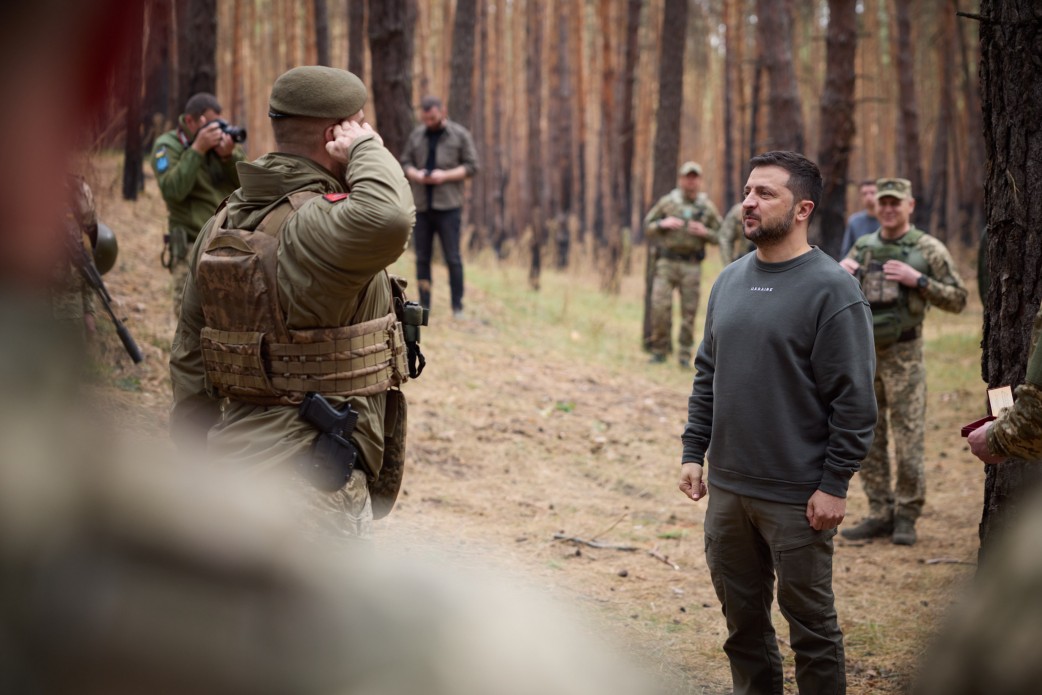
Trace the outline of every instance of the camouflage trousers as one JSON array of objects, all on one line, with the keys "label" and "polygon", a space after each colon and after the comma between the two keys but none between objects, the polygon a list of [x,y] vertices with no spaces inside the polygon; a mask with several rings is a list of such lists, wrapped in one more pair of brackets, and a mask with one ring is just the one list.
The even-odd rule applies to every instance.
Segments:
[{"label": "camouflage trousers", "polygon": [[[919,518],[925,499],[924,448],[926,401],[926,374],[922,338],[899,343],[876,351],[877,364],[875,380],[875,391],[879,412],[872,445],[860,471],[863,488],[868,498],[870,517],[887,520],[897,516],[913,520]],[[894,444],[896,464],[896,479],[892,485],[888,450],[891,436]]]},{"label": "camouflage trousers", "polygon": [[305,535],[314,540],[367,540],[372,538],[374,521],[366,474],[364,470],[356,468],[343,488],[334,492],[320,491],[295,471],[287,481],[306,513],[300,521]]},{"label": "camouflage trousers", "polygon": [[673,297],[674,289],[679,290],[681,314],[681,322],[678,339],[678,356],[681,361],[689,363],[692,357],[694,342],[694,325],[700,298],[701,263],[664,258],[659,258],[656,262],[652,289],[651,312],[651,334],[649,345],[652,354],[664,356],[672,352],[672,329]]}]

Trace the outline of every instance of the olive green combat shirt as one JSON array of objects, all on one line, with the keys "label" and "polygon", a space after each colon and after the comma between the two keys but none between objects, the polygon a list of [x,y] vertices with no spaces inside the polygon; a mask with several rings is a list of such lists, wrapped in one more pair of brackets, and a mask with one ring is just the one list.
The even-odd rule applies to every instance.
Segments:
[{"label": "olive green combat shirt", "polygon": [[1027,371],[1026,383],[1016,388],[1016,399],[1013,407],[1003,412],[986,434],[989,449],[992,453],[1020,459],[1031,460],[1042,459],[1042,352],[1039,348],[1039,341],[1042,334],[1042,304],[1034,321]]},{"label": "olive green combat shirt", "polygon": [[[692,254],[704,251],[705,243],[718,244],[717,232],[721,225],[721,218],[716,208],[704,193],[699,193],[694,200],[685,198],[680,188],[676,188],[656,203],[646,215],[644,221],[644,228],[648,238],[661,248],[676,254]],[[677,217],[686,221],[699,221],[706,227],[708,234],[706,238],[697,237],[689,232],[683,227],[669,230],[659,227],[659,221],[670,216]]]},{"label": "olive green combat shirt", "polygon": [[242,147],[237,145],[228,159],[222,159],[213,149],[202,156],[191,147],[192,140],[181,115],[178,128],[164,133],[157,138],[152,151],[151,163],[158,185],[168,209],[169,229],[182,228],[186,231],[188,243],[193,242],[199,231],[210,218],[222,201],[238,187],[240,182],[236,164],[246,158]]},{"label": "olive green combat shirt", "polygon": [[[404,252],[415,220],[415,210],[409,186],[395,157],[370,135],[355,140],[350,151],[345,184],[325,168],[306,158],[280,153],[270,153],[253,162],[237,165],[243,186],[228,198],[226,228],[255,229],[267,213],[293,192],[308,190],[323,194],[306,201],[287,221],[281,231],[277,265],[279,299],[289,330],[342,326],[383,317],[391,310],[391,286],[385,269]],[[260,406],[230,399],[219,414],[219,401],[207,388],[199,337],[204,324],[203,310],[193,275],[204,243],[199,242],[190,255],[190,269],[180,321],[172,345],[170,365],[175,405],[170,419],[174,437],[189,444],[212,424],[206,446],[215,457],[258,468],[269,468],[305,453],[315,437],[316,429],[298,417],[298,406]],[[386,393],[346,399],[359,414],[353,438],[365,465],[377,476],[382,462]],[[201,241],[209,237],[213,222],[211,218],[200,235]],[[348,192],[349,197],[327,199],[324,194]],[[329,398],[334,405],[343,404],[345,398]]]}]

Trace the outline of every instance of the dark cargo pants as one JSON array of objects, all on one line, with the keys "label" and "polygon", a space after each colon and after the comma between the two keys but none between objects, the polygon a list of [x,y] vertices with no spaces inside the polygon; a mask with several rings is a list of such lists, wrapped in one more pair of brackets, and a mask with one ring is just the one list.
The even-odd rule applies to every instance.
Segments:
[{"label": "dark cargo pants", "polygon": [[449,273],[451,304],[453,311],[461,311],[463,307],[464,277],[460,245],[461,208],[448,210],[433,210],[416,213],[416,220],[413,233],[413,240],[416,256],[416,268],[420,303],[425,307],[430,308],[431,302],[433,239],[435,235],[439,236],[443,254]]},{"label": "dark cargo pants", "polygon": [[775,578],[777,574],[779,607],[790,628],[790,643],[796,655],[796,678],[800,693],[820,695],[842,694],[846,689],[844,649],[832,592],[832,540],[836,530],[814,531],[805,516],[806,504],[790,504],[747,498],[711,486],[705,522],[705,547],[708,567],[730,632],[723,648],[730,662],[735,695],[783,694],[783,673],[776,635],[771,618]]}]

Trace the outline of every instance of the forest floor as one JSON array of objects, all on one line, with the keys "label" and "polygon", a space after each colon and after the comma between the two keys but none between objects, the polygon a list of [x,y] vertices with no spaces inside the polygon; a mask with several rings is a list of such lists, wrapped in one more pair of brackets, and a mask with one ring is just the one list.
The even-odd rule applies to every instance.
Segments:
[{"label": "forest floor", "polygon": [[[521,572],[554,595],[569,600],[621,639],[635,658],[656,671],[676,693],[730,693],[730,674],[721,646],[726,630],[705,564],[702,528],[705,506],[688,501],[676,488],[682,430],[692,375],[674,364],[650,365],[639,346],[642,279],[638,271],[625,276],[619,295],[600,294],[595,271],[544,272],[540,292],[530,291],[522,264],[480,256],[467,259],[466,316],[450,319],[446,271],[436,265],[432,321],[421,337],[428,369],[405,387],[410,404],[407,472],[402,493],[393,514],[377,524],[376,543],[407,550],[436,542],[468,558]],[[898,547],[887,542],[851,543],[837,536],[833,580],[846,647],[850,693],[902,692],[911,684],[924,651],[974,570],[984,473],[959,436],[959,426],[978,417],[984,390],[979,376],[980,306],[972,286],[970,307],[958,317],[934,311],[925,324],[929,390],[926,456],[928,495],[915,547]],[[174,330],[168,274],[158,263],[166,211],[149,170],[143,195],[133,204],[120,199],[120,159],[105,154],[95,159],[90,174],[101,218],[116,231],[121,249],[117,265],[104,279],[147,357],[142,365],[130,365],[110,331],[104,332],[95,380],[122,427],[162,436],[170,403],[166,353]],[[784,620],[774,609],[789,691],[795,691],[794,665]],[[852,482],[846,524],[856,523],[868,509],[857,478]],[[712,258],[705,266],[703,301],[720,266]],[[410,252],[392,270],[413,279]]]}]

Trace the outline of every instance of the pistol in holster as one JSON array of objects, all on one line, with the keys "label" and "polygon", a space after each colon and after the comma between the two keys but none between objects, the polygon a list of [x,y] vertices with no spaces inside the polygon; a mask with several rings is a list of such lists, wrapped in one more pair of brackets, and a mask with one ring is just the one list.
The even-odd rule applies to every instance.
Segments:
[{"label": "pistol in holster", "polygon": [[299,464],[302,474],[318,489],[329,492],[341,489],[347,482],[357,462],[357,449],[350,440],[360,414],[346,402],[339,409],[332,406],[321,394],[310,392],[305,396],[299,411],[300,418],[317,428],[319,432],[312,444],[308,455]]}]

